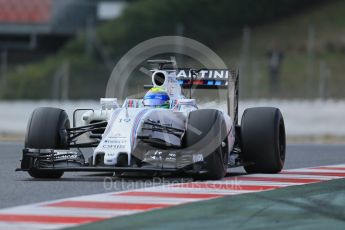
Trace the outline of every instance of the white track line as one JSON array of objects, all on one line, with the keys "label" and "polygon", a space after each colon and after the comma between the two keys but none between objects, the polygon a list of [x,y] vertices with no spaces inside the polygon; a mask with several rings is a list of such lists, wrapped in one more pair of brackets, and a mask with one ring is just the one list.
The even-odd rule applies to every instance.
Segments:
[{"label": "white track line", "polygon": [[213,189],[215,190],[209,190],[205,191],[205,189],[196,189],[172,187],[162,188],[158,186],[156,187],[150,188],[138,189],[138,191],[157,192],[175,193],[179,193],[198,194],[210,194],[219,195],[221,196],[238,194],[241,192],[237,191],[221,190]]},{"label": "white track line", "polygon": [[287,171],[294,172],[309,172],[324,173],[328,172],[331,173],[345,173],[345,170],[338,170],[324,169],[320,169],[309,168],[305,169],[295,169],[289,170]]},{"label": "white track line", "polygon": [[25,215],[34,213],[36,215],[59,216],[59,215],[63,216],[86,217],[97,217],[110,218],[118,216],[133,214],[139,212],[137,211],[115,210],[109,210],[91,209],[69,208],[58,207],[54,207],[40,206],[34,205],[32,206],[25,206],[18,208],[12,208],[0,211],[0,214],[20,214]]},{"label": "white track line", "polygon": [[[169,198],[153,197],[133,196],[115,196],[117,195],[110,196],[112,195],[105,196],[100,195],[96,196],[88,197],[88,201],[109,202],[119,202],[128,203],[145,204],[149,203],[154,204],[167,204],[176,205],[184,203],[196,201],[201,199],[193,199],[173,198]],[[69,200],[77,201],[81,201],[85,200],[85,198],[81,198],[77,197]]]},{"label": "white track line", "polygon": [[322,176],[312,175],[294,174],[252,174],[250,175],[245,175],[242,177],[258,177],[275,178],[294,178],[299,179],[297,178],[306,179],[314,179],[318,180],[325,181],[329,180],[342,178],[343,177],[335,176]]},{"label": "white track line", "polygon": [[9,230],[27,230],[48,229],[59,229],[71,227],[75,226],[75,224],[47,224],[31,223],[23,222],[25,223],[15,222],[0,222],[0,229]]}]

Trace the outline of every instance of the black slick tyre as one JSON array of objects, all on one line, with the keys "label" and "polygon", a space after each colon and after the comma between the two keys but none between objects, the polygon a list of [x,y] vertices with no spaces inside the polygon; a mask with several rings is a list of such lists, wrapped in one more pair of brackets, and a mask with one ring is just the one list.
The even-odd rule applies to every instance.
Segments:
[{"label": "black slick tyre", "polygon": [[270,107],[256,107],[252,108],[246,109],[242,117],[241,124],[241,147],[244,160],[246,164],[245,169],[247,173],[277,173],[281,171],[284,165],[286,150],[286,143],[284,119],[279,109]]}]

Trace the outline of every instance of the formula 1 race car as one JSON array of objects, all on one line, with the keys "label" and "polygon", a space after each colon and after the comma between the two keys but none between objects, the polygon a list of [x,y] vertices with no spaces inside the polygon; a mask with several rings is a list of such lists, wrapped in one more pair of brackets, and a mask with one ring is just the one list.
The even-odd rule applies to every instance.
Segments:
[{"label": "formula 1 race car", "polygon": [[[62,109],[46,107],[38,108],[34,110],[29,120],[20,168],[16,171],[27,171],[33,178],[59,178],[67,171],[112,172],[118,175],[129,172],[139,172],[157,174],[164,174],[189,175],[195,178],[210,179],[220,179],[225,176],[229,168],[243,166],[248,173],[277,173],[281,171],[284,165],[286,140],[284,122],[279,108],[265,107],[246,108],[241,120],[241,124],[238,124],[238,71],[223,69],[174,69],[170,60],[150,60],[150,64],[157,65],[152,70],[152,87],[143,99],[126,99],[121,107],[116,98],[104,98],[100,100],[101,108],[97,110],[91,109],[76,109],[73,114],[73,124],[71,128],[67,113]],[[215,109],[198,109],[195,99],[188,98],[182,93],[185,88],[199,88],[227,90],[228,112]],[[92,150],[92,155],[86,160],[81,149],[88,148]],[[76,126],[77,112],[82,112],[82,126]]]}]

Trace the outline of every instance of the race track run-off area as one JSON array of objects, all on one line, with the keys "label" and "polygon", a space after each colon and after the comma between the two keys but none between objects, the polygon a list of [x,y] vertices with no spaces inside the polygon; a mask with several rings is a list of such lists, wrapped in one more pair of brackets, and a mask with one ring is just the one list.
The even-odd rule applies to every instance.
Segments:
[{"label": "race track run-off area", "polygon": [[291,186],[297,186],[345,178],[345,164],[338,165],[322,166],[306,168],[284,170],[279,174],[256,174],[227,177],[219,181],[199,181],[165,185],[147,188],[142,188],[133,190],[75,197],[9,208],[0,210],[0,229],[58,229],[103,221],[112,218],[145,212],[157,209],[167,209],[174,206],[224,197],[279,189]]}]

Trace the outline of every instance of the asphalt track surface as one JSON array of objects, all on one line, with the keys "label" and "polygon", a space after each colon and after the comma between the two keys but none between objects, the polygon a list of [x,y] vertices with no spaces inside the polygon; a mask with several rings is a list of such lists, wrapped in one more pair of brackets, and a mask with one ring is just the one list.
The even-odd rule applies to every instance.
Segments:
[{"label": "asphalt track surface", "polygon": [[[58,180],[39,180],[31,179],[28,174],[21,172],[14,172],[14,169],[19,166],[21,155],[22,144],[11,142],[0,142],[0,155],[1,159],[0,176],[0,198],[1,196],[0,208],[2,208],[39,202],[75,196],[92,194],[140,188],[146,186],[154,186],[173,181],[173,182],[187,180],[188,178],[183,179],[170,177],[166,178],[121,178],[111,177],[111,183],[104,178],[109,178],[110,174],[72,173],[66,173],[62,179]],[[287,146],[287,156],[285,169],[337,164],[345,163],[345,145],[296,144]],[[241,168],[233,170],[231,175],[243,172]]]}]

